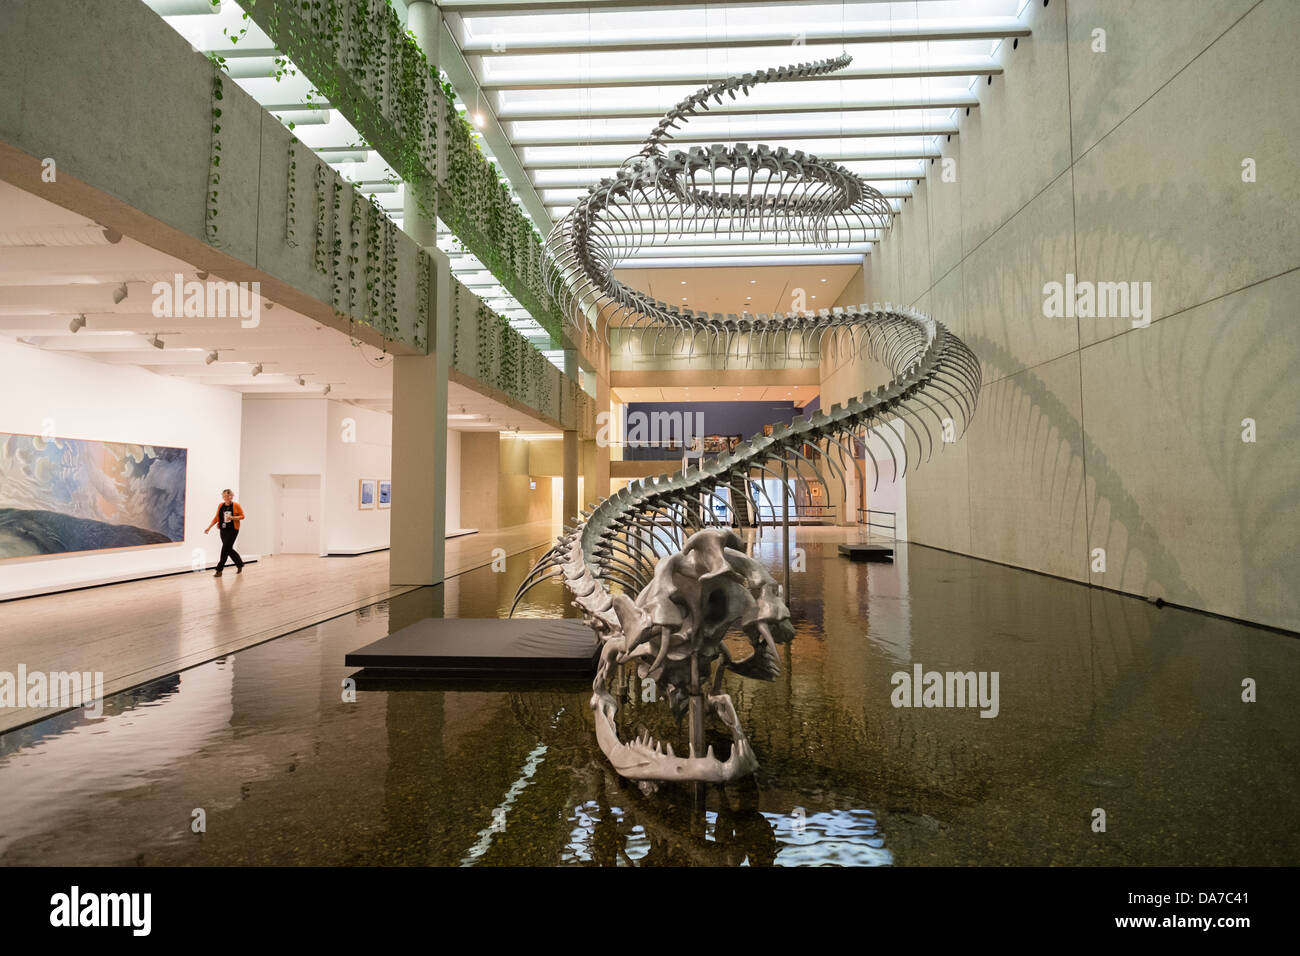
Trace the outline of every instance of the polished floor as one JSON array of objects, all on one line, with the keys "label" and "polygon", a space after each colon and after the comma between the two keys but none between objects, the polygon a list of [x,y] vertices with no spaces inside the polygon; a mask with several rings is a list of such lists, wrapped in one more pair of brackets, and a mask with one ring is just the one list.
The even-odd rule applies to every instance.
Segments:
[{"label": "polished floor", "polygon": [[[229,568],[219,580],[209,571],[147,579],[0,603],[0,672],[15,674],[21,662],[28,672],[103,672],[105,692],[112,693],[392,597],[412,588],[390,586],[388,551],[350,557],[323,558],[309,555],[277,555],[249,564],[242,575]],[[490,563],[497,549],[512,555],[549,541],[556,529],[547,521],[449,539],[446,546],[446,570],[453,575]],[[0,707],[0,732],[20,725],[54,711],[27,707]]]},{"label": "polished floor", "polygon": [[[98,720],[73,712],[0,736],[0,864],[252,864],[571,865],[1294,864],[1300,859],[1300,642],[1291,637],[934,550],[903,546],[896,565],[852,564],[834,551],[837,532],[802,530],[808,566],[794,577],[792,609],[798,627],[781,679],[768,685],[728,676],[727,685],[762,765],[753,781],[697,796],[672,786],[650,795],[614,776],[594,743],[586,685],[363,685],[355,702],[345,701],[345,653],[430,612],[479,618],[501,615],[536,553],[511,558],[504,574],[480,567],[437,588],[409,591],[116,696]],[[923,670],[998,672],[998,713],[987,719],[973,707],[895,707],[893,674]],[[643,704],[630,686],[621,717],[626,737],[643,724],[661,739],[674,733],[662,704]],[[572,614],[558,585],[535,590],[527,615]],[[775,567],[778,552],[770,532],[756,552]],[[1257,703],[1241,700],[1246,677],[1258,685]]]}]

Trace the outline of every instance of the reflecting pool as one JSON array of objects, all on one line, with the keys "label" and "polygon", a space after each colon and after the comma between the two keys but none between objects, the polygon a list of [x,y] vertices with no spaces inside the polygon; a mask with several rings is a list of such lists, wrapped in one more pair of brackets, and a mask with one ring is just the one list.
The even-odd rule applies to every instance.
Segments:
[{"label": "reflecting pool", "polygon": [[[260,864],[561,865],[1294,864],[1300,857],[1300,643],[1295,638],[931,549],[901,546],[896,565],[856,564],[839,557],[831,537],[801,539],[808,565],[794,576],[792,612],[798,627],[779,680],[768,685],[729,675],[725,681],[762,766],[753,780],[700,794],[675,786],[648,793],[614,775],[594,742],[588,684],[365,684],[346,701],[344,654],[429,614],[501,617],[538,552],[512,557],[504,574],[485,567],[116,695],[93,720],[77,710],[0,736],[0,864]],[[923,674],[997,674],[997,716],[983,718],[979,706],[925,706],[921,688],[899,695],[918,664]],[[620,718],[625,739],[643,725],[657,737],[682,740],[666,709],[628,675]],[[547,583],[518,614],[573,617],[558,584]],[[755,551],[776,572],[780,551],[769,531]],[[1258,685],[1258,702],[1241,700],[1246,677]],[[721,749],[726,738],[720,725],[709,733]]]}]

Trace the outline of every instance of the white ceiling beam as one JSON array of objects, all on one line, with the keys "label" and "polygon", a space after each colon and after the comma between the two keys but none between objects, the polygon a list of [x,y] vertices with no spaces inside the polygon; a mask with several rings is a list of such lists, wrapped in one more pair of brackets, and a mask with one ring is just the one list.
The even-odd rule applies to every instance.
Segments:
[{"label": "white ceiling beam", "polygon": [[732,26],[722,38],[708,29],[665,31],[601,31],[584,34],[538,31],[528,35],[484,33],[461,42],[463,53],[480,56],[557,55],[576,53],[647,52],[713,48],[770,47],[790,47],[793,30],[797,30],[802,46],[884,43],[966,41],[1030,36],[1030,28],[1015,17],[949,18],[841,22],[774,23],[770,16],[748,26]]},{"label": "white ceiling beam", "polygon": [[871,246],[864,244],[827,249],[811,245],[801,246],[786,246],[769,243],[744,244],[719,242],[660,246],[644,248],[629,256],[616,260],[616,267],[629,268],[643,260],[670,258],[692,258],[696,256],[707,256],[713,258],[739,258],[763,255],[861,255],[869,253]]},{"label": "white ceiling beam", "polygon": [[[439,5],[445,14],[453,13],[465,17],[497,15],[544,15],[549,13],[582,12],[590,10],[663,8],[667,9],[701,5],[705,0],[439,0]],[[707,6],[714,8],[734,6],[796,7],[820,3],[825,4],[825,0],[740,0],[707,0]],[[892,0],[854,0],[859,3],[884,3]]]},{"label": "white ceiling beam", "polygon": [[[959,131],[956,122],[944,121],[900,127],[856,129],[849,127],[816,126],[801,129],[772,125],[734,131],[708,128],[708,124],[694,124],[664,140],[664,147],[671,150],[675,145],[710,144],[722,141],[749,142],[760,141],[767,145],[779,144],[786,141],[861,139],[876,139],[902,137],[926,137],[940,135],[956,135]],[[640,146],[646,139],[645,131],[630,132],[618,130],[596,129],[573,133],[571,124],[554,124],[565,131],[554,133],[514,132],[514,144],[521,147],[606,145]],[[828,158],[818,151],[819,158]]]},{"label": "white ceiling beam", "polygon": [[658,269],[769,266],[814,266],[859,265],[863,262],[863,253],[846,253],[839,255],[768,255],[764,254],[729,256],[703,255],[686,258],[646,259],[620,263],[619,269]]},{"label": "white ceiling beam", "polygon": [[[552,190],[570,188],[586,189],[605,178],[613,178],[616,172],[614,168],[585,169],[580,167],[573,166],[562,169],[569,175],[551,177],[547,176],[542,180],[534,180],[536,187],[542,190],[544,194]],[[866,182],[901,181],[922,178],[925,170],[918,167],[915,172],[904,170],[877,173],[868,171],[855,170]],[[829,156],[819,152],[816,158],[841,162],[836,156]],[[915,158],[938,158],[939,154],[937,148],[931,156]]]},{"label": "white ceiling beam", "polygon": [[[706,116],[770,114],[846,113],[900,110],[952,109],[979,106],[978,96],[965,88],[940,94],[856,100],[840,103],[826,100],[814,102],[738,102],[721,105],[711,104]],[[509,104],[498,108],[497,115],[501,121],[541,121],[583,119],[628,119],[639,118],[656,119],[666,114],[675,104],[667,102],[661,106],[585,105],[579,101],[568,106],[554,103],[531,104],[527,103]]]},{"label": "white ceiling beam", "polygon": [[[676,85],[704,86],[735,73],[740,67],[733,67],[719,73],[666,69],[655,72],[632,73],[614,70],[600,72],[584,71],[579,75],[565,75],[553,70],[530,73],[512,71],[484,78],[481,84],[483,91],[602,88]],[[1000,75],[1003,71],[1001,65],[990,56],[965,56],[946,61],[918,64],[858,65],[825,75],[804,78],[801,82],[865,79],[889,79],[935,77]]]}]

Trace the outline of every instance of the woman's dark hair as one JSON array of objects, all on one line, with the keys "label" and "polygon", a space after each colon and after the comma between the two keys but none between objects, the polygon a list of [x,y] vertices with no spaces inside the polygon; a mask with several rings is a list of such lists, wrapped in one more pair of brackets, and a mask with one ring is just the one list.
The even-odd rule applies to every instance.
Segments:
[{"label": "woman's dark hair", "polygon": [[231,489],[227,488],[228,489],[223,489],[222,493],[223,495],[228,493],[233,494],[233,492]]}]

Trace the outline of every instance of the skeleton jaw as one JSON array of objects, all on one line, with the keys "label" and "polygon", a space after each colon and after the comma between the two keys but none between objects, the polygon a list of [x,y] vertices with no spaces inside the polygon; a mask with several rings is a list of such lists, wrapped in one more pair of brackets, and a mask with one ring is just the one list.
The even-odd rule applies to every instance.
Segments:
[{"label": "skeleton jaw", "polygon": [[752,773],[758,767],[758,761],[737,719],[729,696],[722,694],[708,696],[706,706],[728,726],[733,740],[730,757],[724,762],[715,758],[711,745],[704,756],[677,757],[670,744],[662,743],[646,736],[627,744],[619,740],[613,718],[617,711],[617,701],[605,691],[597,689],[592,698],[598,744],[618,773],[629,779],[640,780],[727,783]]}]

